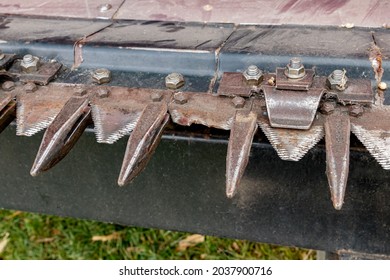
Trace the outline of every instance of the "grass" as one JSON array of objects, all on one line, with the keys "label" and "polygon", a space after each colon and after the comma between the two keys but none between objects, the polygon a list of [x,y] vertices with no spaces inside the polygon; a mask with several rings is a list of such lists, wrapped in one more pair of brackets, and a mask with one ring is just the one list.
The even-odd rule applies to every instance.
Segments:
[{"label": "grass", "polygon": [[16,211],[0,210],[0,259],[158,259],[289,259],[315,259],[315,251],[295,248],[277,246],[252,242],[205,236],[205,237],[188,233],[120,226],[98,222],[27,213]]}]

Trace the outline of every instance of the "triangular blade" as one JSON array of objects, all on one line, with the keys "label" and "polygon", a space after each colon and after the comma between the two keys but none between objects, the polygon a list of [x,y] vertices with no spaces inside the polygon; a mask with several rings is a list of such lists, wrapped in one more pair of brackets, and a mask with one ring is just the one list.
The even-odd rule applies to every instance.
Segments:
[{"label": "triangular blade", "polygon": [[323,118],[320,116],[316,119],[315,119],[310,129],[306,130],[276,128],[271,127],[269,122],[267,118],[261,115],[258,120],[259,125],[281,159],[286,160],[294,161],[298,161],[313,147],[324,137]]},{"label": "triangular blade", "polygon": [[71,97],[47,129],[44,135],[39,149],[32,168],[30,172],[32,176],[37,176],[38,174],[51,168],[66,156],[82,134],[86,127],[91,122],[90,111],[88,96],[81,97]]},{"label": "triangular blade", "polygon": [[97,142],[112,144],[124,136],[129,134],[134,128],[142,112],[147,104],[151,102],[151,96],[152,92],[160,92],[166,97],[165,91],[145,89],[114,87],[110,87],[110,91],[108,97],[103,97],[95,96],[91,102],[92,111],[92,115],[95,127],[95,131]]},{"label": "triangular blade", "polygon": [[331,198],[335,209],[340,210],[344,202],[345,192],[348,178],[349,168],[350,138],[350,118],[347,112],[335,111],[333,114],[326,116],[324,125],[325,129],[327,176],[331,194]]},{"label": "triangular blade", "polygon": [[158,103],[151,103],[145,107],[133,131],[130,136],[128,141],[124,158],[118,181],[118,186],[123,186],[128,183],[133,179],[144,169],[157,146],[162,135],[162,132],[169,120],[169,114],[167,113],[168,107],[166,102],[160,102]]},{"label": "triangular blade", "polygon": [[40,87],[34,92],[25,92],[21,89],[17,88],[19,91],[17,95],[17,129],[16,134],[20,136],[31,136],[48,127],[65,104],[70,97],[74,94],[75,87],[70,85],[69,86],[61,84],[50,84],[44,87]]},{"label": "triangular blade", "polygon": [[390,109],[387,105],[382,107],[375,107],[364,112],[363,116],[356,118],[351,118],[351,130],[358,138],[367,149],[380,164],[383,168],[389,170],[390,168]]},{"label": "triangular blade", "polygon": [[249,159],[250,150],[252,145],[253,137],[257,130],[257,115],[253,112],[237,111],[234,117],[233,123],[231,128],[226,161],[226,195],[229,197],[233,197],[243,175]]}]

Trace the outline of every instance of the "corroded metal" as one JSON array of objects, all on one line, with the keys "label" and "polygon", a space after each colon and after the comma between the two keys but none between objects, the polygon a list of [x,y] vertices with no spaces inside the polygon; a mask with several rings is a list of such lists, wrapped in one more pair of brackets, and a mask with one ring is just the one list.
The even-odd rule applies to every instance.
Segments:
[{"label": "corroded metal", "polygon": [[331,198],[335,209],[340,210],[344,202],[345,191],[347,184],[349,169],[350,138],[350,118],[347,112],[343,112],[340,110],[336,110],[333,114],[326,116],[324,125],[325,129],[326,153],[328,183],[330,188]]},{"label": "corroded metal", "polygon": [[33,71],[28,71],[22,70],[22,60],[16,60],[8,71],[10,73],[18,77],[20,81],[27,83],[28,82],[32,82],[41,85],[46,85],[55,78],[62,66],[62,64],[56,61],[41,62],[38,68]]},{"label": "corroded metal", "polygon": [[162,133],[169,120],[168,107],[164,101],[159,103],[151,103],[146,106],[137,122],[137,123],[128,141],[124,158],[118,181],[118,185],[122,186],[128,183],[138,175],[145,167],[156,148],[162,135]]},{"label": "corroded metal", "polygon": [[38,174],[51,168],[55,165],[67,155],[80,137],[87,126],[91,121],[90,107],[88,105],[89,100],[88,95],[83,96],[75,96],[70,98],[47,129],[44,135],[36,157],[32,168],[30,172],[31,176],[37,176]]},{"label": "corroded metal", "polygon": [[141,89],[118,87],[109,87],[110,91],[110,94],[108,98],[103,98],[98,94],[99,86],[92,89],[94,93],[91,100],[92,114],[95,126],[95,131],[97,142],[111,144],[115,142],[125,135],[129,135],[134,128],[144,109],[149,103],[153,102],[153,94],[159,93],[166,102],[171,98],[171,92],[165,90],[147,89]]},{"label": "corroded metal", "polygon": [[43,87],[39,87],[35,92],[27,92],[22,87],[18,87],[14,90],[16,95],[17,105],[17,135],[24,136],[31,136],[44,129],[49,126],[68,100],[74,93],[76,89],[76,86],[71,84],[50,84]]},{"label": "corroded metal", "polygon": [[226,162],[226,195],[229,197],[233,197],[235,193],[246,168],[249,159],[249,155],[254,135],[257,130],[257,115],[251,111],[238,110],[235,115],[234,118],[230,133]]},{"label": "corroded metal", "polygon": [[313,121],[319,105],[320,100],[325,89],[317,88],[312,88],[307,91],[287,90],[279,90],[271,86],[263,86],[269,120],[272,127],[279,128],[301,129],[305,130],[309,129]]}]

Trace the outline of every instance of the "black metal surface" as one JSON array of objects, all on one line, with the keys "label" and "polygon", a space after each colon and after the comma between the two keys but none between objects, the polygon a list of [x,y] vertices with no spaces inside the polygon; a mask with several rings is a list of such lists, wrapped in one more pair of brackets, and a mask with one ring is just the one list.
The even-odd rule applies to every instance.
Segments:
[{"label": "black metal surface", "polygon": [[[323,147],[312,150],[299,162],[283,162],[268,144],[254,144],[248,165],[236,197],[228,200],[225,195],[225,164],[227,141],[191,138],[191,127],[180,132],[184,137],[165,137],[146,169],[132,184],[123,188],[117,187],[116,182],[125,149],[125,138],[114,145],[97,144],[91,131],[84,134],[69,155],[51,171],[37,178],[30,177],[29,173],[42,135],[31,137],[15,137],[15,127],[9,127],[0,136],[0,207],[104,221],[122,224],[178,230],[332,251],[347,249],[359,252],[390,254],[390,203],[390,172],[383,170],[367,152],[352,152],[345,204],[342,210],[336,212],[331,205],[325,173],[325,153]],[[58,81],[74,83],[92,83],[90,76],[93,67],[105,67],[112,70],[112,85],[164,88],[164,74],[175,71],[182,72],[188,80],[184,91],[206,91],[213,77],[223,71],[240,71],[250,64],[256,64],[267,71],[286,65],[291,55],[301,55],[306,67],[317,65],[318,73],[327,75],[336,68],[346,69],[350,78],[373,78],[366,48],[374,41],[370,29],[349,30],[336,28],[292,27],[240,27],[235,32],[229,24],[224,31],[213,32],[199,24],[176,24],[181,27],[188,25],[203,33],[199,48],[191,41],[185,43],[187,34],[180,37],[181,45],[164,44],[159,38],[168,32],[162,23],[152,23],[149,30],[133,43],[130,35],[119,44],[114,44],[114,37],[104,36],[108,30],[119,31],[120,25],[104,30],[112,22],[106,21],[59,20],[55,19],[3,19],[0,34],[3,41],[2,51],[23,54],[41,55],[48,59],[55,58],[66,64]],[[73,43],[89,35],[91,40],[84,41],[82,51],[84,61],[80,69],[69,71],[74,59]],[[381,47],[390,45],[387,30],[380,30],[384,35],[379,37]],[[149,25],[133,22],[138,33]],[[390,80],[389,71],[385,71],[384,80]],[[210,38],[219,33],[219,38]],[[28,31],[18,32],[25,27]],[[184,32],[182,27],[177,32]]]},{"label": "black metal surface", "polygon": [[387,241],[390,236],[390,173],[385,171],[366,153],[360,154],[352,153],[350,173],[346,200],[342,211],[335,211],[329,201],[325,170],[325,152],[321,149],[314,149],[299,162],[282,162],[268,145],[255,145],[252,149],[249,163],[235,198],[229,200],[225,195],[225,161],[227,146],[225,142],[219,143],[196,141],[189,139],[175,139],[163,140],[145,171],[129,186],[121,188],[116,185],[116,180],[125,148],[126,138],[113,145],[97,144],[92,133],[85,133],[68,156],[51,171],[33,180],[28,173],[40,141],[40,135],[29,138],[22,137],[16,138],[14,127],[9,127],[0,137],[0,177],[2,178],[0,204],[2,208],[14,209],[91,219],[128,225],[187,231],[229,237],[333,251],[347,248],[355,251],[385,254],[390,254],[390,245]]}]

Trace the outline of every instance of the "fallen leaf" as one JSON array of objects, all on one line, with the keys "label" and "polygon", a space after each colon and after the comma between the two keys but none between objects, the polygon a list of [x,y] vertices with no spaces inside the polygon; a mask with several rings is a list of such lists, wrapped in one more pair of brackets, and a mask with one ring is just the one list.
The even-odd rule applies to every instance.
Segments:
[{"label": "fallen leaf", "polygon": [[0,242],[0,254],[2,254],[2,253],[5,249],[9,241],[9,234],[10,233],[6,232]]},{"label": "fallen leaf", "polygon": [[177,251],[182,252],[180,251],[185,251],[187,248],[196,246],[196,245],[205,241],[205,237],[203,235],[197,234],[193,234],[180,241],[176,249]]},{"label": "fallen leaf", "polygon": [[92,239],[93,242],[99,241],[104,242],[106,242],[119,239],[121,236],[119,232],[113,232],[113,233],[109,235],[99,236],[93,236]]}]

